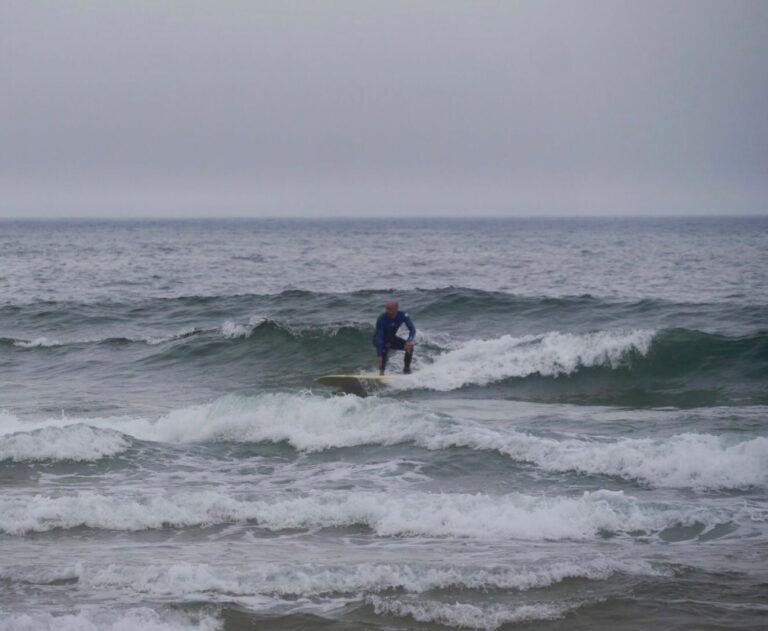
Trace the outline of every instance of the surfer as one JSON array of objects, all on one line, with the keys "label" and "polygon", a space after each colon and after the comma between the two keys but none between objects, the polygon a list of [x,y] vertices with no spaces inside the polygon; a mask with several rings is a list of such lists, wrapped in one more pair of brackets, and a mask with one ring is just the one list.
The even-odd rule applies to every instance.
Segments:
[{"label": "surfer", "polygon": [[[386,304],[384,313],[379,316],[376,322],[376,332],[373,339],[373,343],[376,349],[376,366],[382,375],[384,374],[390,350],[405,350],[403,374],[409,374],[413,353],[413,343],[416,333],[416,329],[408,314],[400,310],[397,300],[389,299]],[[405,324],[409,332],[408,338],[404,339],[396,335],[402,324]]]}]

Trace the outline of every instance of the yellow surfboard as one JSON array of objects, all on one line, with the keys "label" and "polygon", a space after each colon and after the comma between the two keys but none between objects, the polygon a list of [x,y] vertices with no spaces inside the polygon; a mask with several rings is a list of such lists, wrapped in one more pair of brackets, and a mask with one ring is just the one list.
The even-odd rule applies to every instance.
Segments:
[{"label": "yellow surfboard", "polygon": [[340,374],[335,375],[326,375],[316,378],[316,382],[322,385],[328,386],[333,388],[340,392],[355,394],[363,396],[378,386],[383,386],[389,377],[385,375]]}]

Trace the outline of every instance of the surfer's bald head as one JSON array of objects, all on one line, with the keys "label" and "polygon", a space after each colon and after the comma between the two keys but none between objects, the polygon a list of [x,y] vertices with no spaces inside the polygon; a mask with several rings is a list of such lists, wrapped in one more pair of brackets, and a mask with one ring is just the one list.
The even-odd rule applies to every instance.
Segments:
[{"label": "surfer's bald head", "polygon": [[385,310],[387,314],[390,318],[397,314],[398,308],[398,301],[394,299],[389,299],[386,303]]}]

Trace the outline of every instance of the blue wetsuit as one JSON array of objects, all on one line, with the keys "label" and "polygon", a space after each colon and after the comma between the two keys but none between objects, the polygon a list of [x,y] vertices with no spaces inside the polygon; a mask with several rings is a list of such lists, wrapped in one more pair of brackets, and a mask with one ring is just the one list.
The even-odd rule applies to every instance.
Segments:
[{"label": "blue wetsuit", "polygon": [[[394,318],[390,319],[386,313],[381,314],[377,320],[376,325],[376,332],[373,339],[377,356],[382,358],[381,372],[384,371],[386,364],[389,350],[404,350],[405,343],[414,341],[416,333],[416,329],[408,314],[403,311],[398,311]],[[404,366],[405,372],[410,372],[410,367],[412,356],[412,351],[405,353]],[[404,323],[408,329],[409,333],[407,340],[396,335],[398,330]]]}]

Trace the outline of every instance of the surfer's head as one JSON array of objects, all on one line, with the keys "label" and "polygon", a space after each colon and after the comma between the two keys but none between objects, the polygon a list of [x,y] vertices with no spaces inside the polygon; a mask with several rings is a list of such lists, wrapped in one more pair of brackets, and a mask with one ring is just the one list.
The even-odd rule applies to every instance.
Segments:
[{"label": "surfer's head", "polygon": [[397,313],[398,309],[398,304],[397,300],[393,299],[389,299],[386,303],[385,308],[385,313],[390,319],[395,317]]}]

